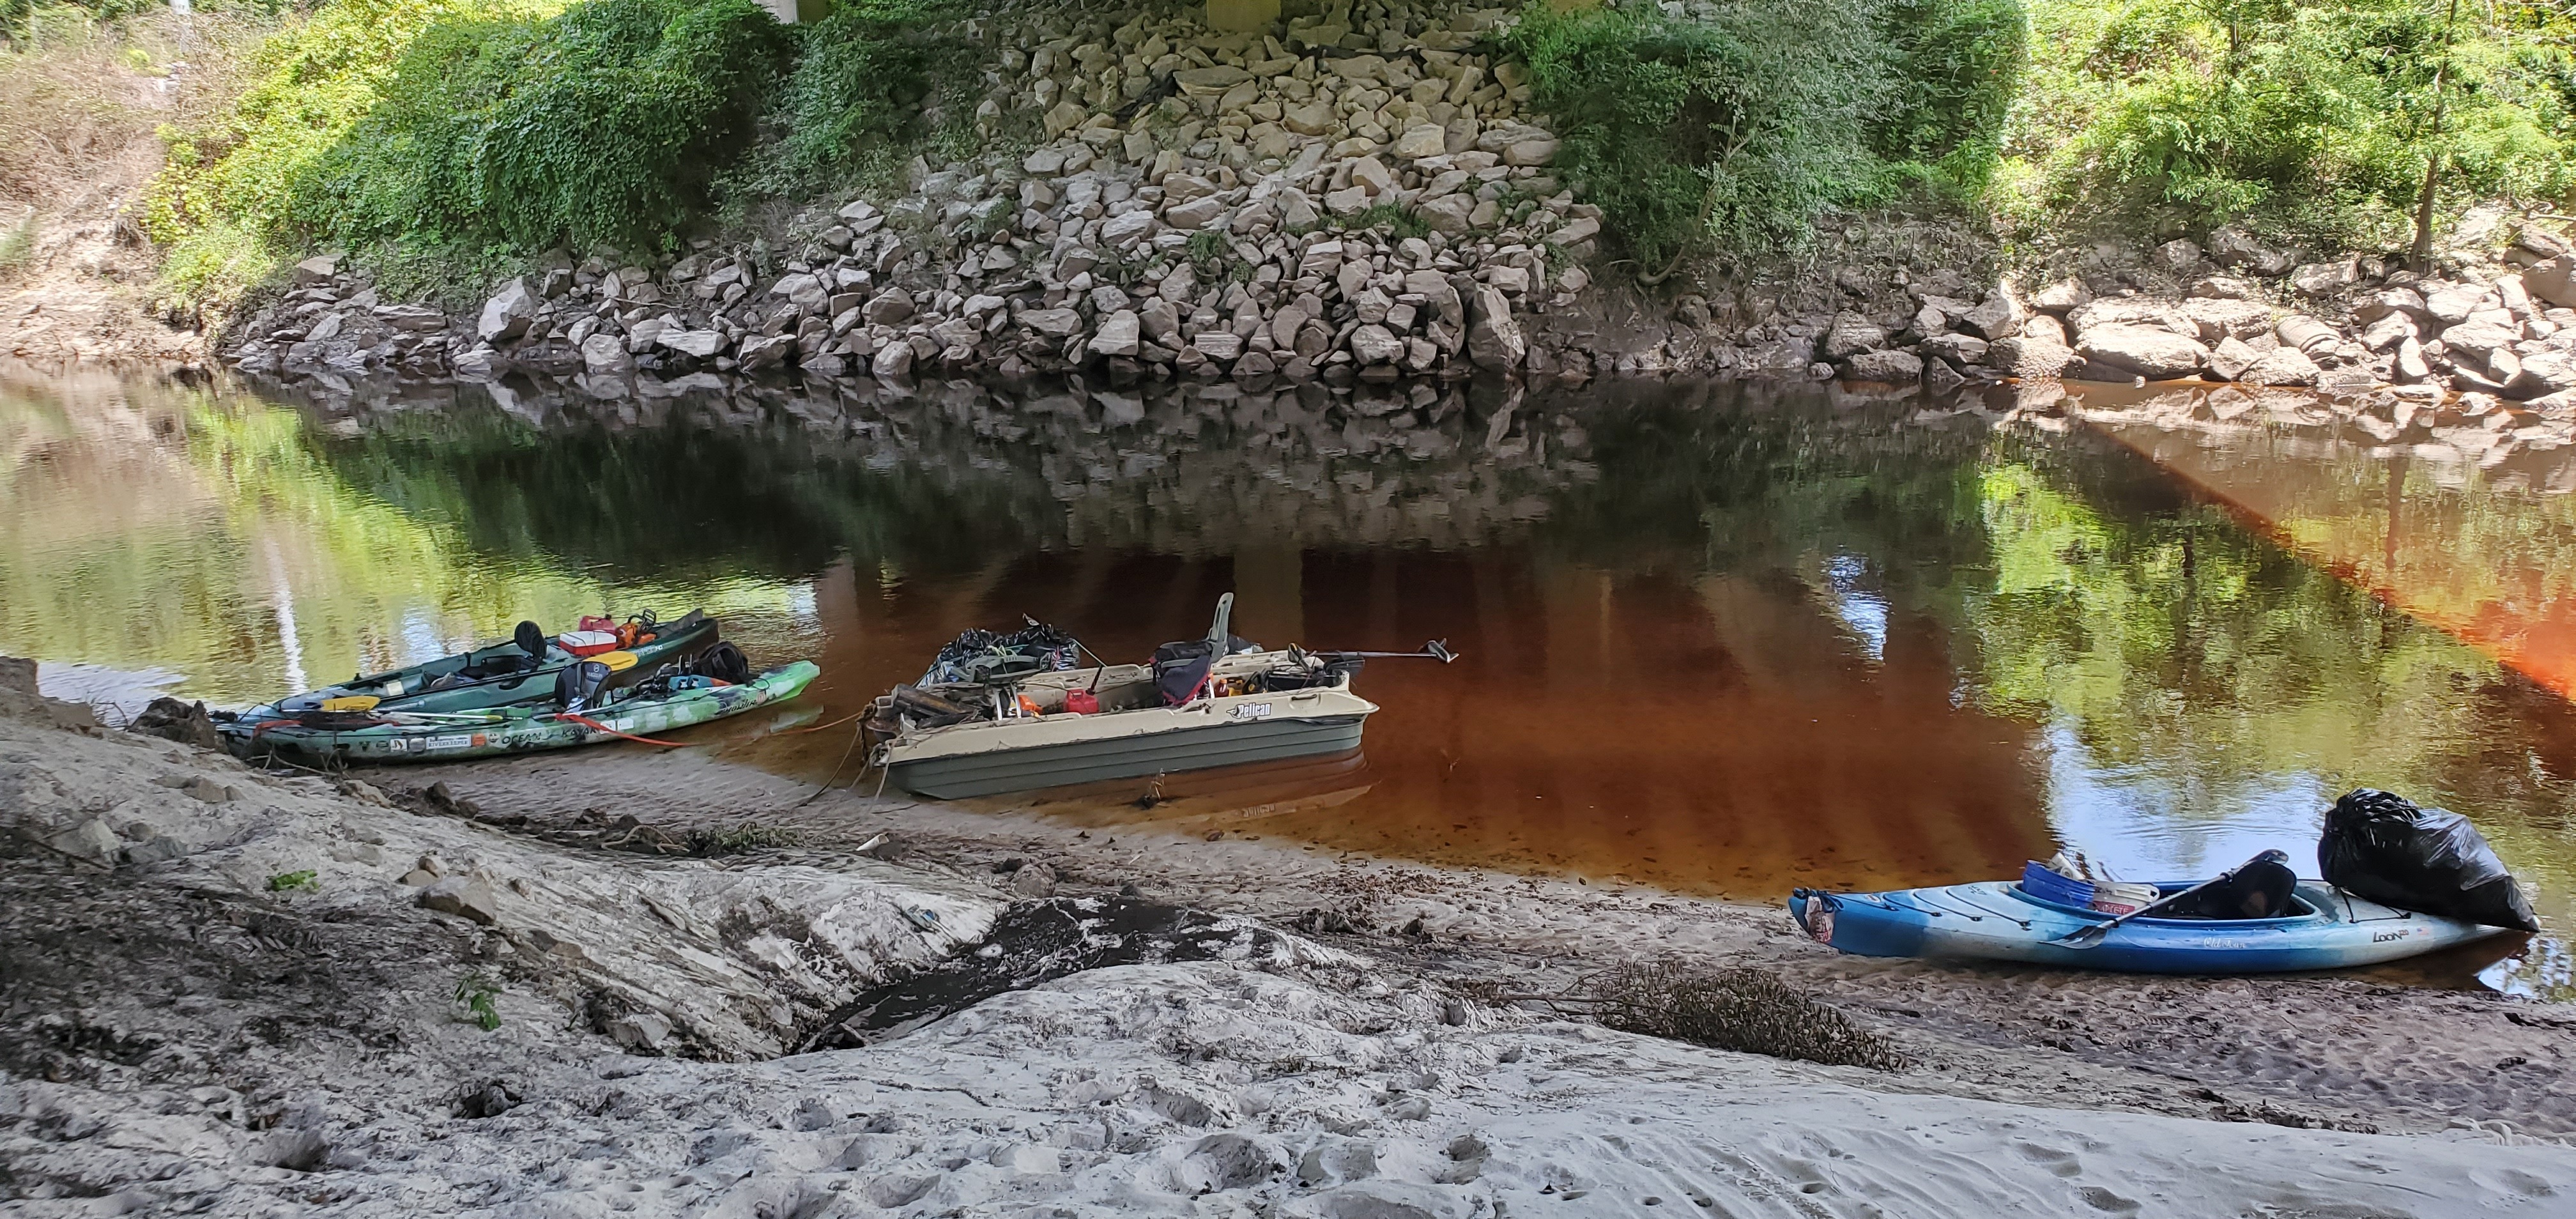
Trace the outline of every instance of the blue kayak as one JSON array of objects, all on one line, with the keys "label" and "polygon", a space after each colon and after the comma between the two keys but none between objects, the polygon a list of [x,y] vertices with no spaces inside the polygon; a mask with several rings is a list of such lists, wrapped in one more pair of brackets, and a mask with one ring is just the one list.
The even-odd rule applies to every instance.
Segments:
[{"label": "blue kayak", "polygon": [[[2111,915],[2034,896],[2015,882],[2001,881],[1867,893],[1834,893],[1799,888],[1788,901],[1790,913],[1807,935],[1848,955],[1993,960],[2130,972],[2215,975],[2341,969],[2406,958],[2502,934],[2502,929],[2392,908],[2362,899],[2317,881],[2300,880],[2293,889],[2290,916],[2258,919],[2136,918],[2113,929],[2094,947],[2080,948],[2054,942],[2073,931],[2110,920]],[[2191,882],[2159,882],[2156,888],[2166,896],[2191,887]]]}]

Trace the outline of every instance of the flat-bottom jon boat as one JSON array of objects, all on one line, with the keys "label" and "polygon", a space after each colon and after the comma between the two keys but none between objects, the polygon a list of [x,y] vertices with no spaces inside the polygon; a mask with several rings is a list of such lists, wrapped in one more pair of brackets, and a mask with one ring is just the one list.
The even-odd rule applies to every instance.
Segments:
[{"label": "flat-bottom jon boat", "polygon": [[[1221,595],[1208,636],[1158,648],[1154,664],[1052,670],[1048,658],[1009,646],[981,654],[943,654],[933,674],[959,678],[924,687],[903,686],[873,703],[866,727],[877,739],[869,758],[896,788],[931,798],[958,799],[1356,752],[1366,720],[1379,707],[1349,690],[1351,677],[1369,657],[1456,658],[1437,640],[1418,653],[1330,652],[1261,649],[1228,632],[1232,593]],[[1062,636],[1061,651],[1070,656],[1080,645]]]},{"label": "flat-bottom jon boat", "polygon": [[[1120,665],[1038,674],[1015,684],[1030,714],[897,731],[876,757],[894,787],[931,798],[954,799],[1347,752],[1359,748],[1365,719],[1379,707],[1347,689],[1347,674],[1335,684],[1270,690],[1263,678],[1289,672],[1307,681],[1303,654],[1265,651],[1235,654],[1215,662],[1212,673],[1221,687],[1252,686],[1251,692],[1202,698],[1179,706],[1165,705],[1148,666]],[[1064,714],[1066,696],[1079,691],[1098,701],[1094,713]]]},{"label": "flat-bottom jon boat", "polygon": [[[1834,893],[1799,888],[1788,900],[1790,914],[1811,937],[1842,952],[1864,956],[1993,960],[2130,972],[2181,974],[2238,974],[2340,969],[2398,960],[2503,934],[2503,929],[2381,905],[2320,882],[2301,880],[2293,888],[2285,917],[2237,919],[2134,917],[2112,928],[2091,948],[2063,942],[2070,934],[2108,922],[2113,916],[2092,909],[2043,899],[2012,882],[1998,881],[1868,893]],[[2156,890],[2168,897],[2192,887],[2189,882],[2159,882]]]},{"label": "flat-bottom jon boat", "polygon": [[467,713],[316,713],[261,722],[249,742],[252,753],[275,751],[336,764],[373,764],[457,760],[583,746],[621,739],[645,738],[735,715],[796,697],[820,674],[815,663],[800,661],[762,672],[747,682],[678,689],[656,696],[635,695],[582,713],[547,707],[507,707]]}]

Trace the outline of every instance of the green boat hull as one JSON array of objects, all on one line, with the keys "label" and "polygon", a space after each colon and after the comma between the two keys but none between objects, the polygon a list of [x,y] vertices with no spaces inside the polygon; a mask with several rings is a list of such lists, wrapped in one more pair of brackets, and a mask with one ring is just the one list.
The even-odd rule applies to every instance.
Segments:
[{"label": "green boat hull", "polygon": [[[421,687],[464,670],[526,655],[513,643],[503,643],[383,673],[357,677],[346,683],[294,695],[217,724],[217,731],[238,748],[248,746],[263,722],[320,708],[324,699],[355,696],[377,697],[376,712],[467,713],[552,699],[560,671],[579,659],[554,647],[536,667],[517,672],[464,681],[428,691]],[[641,678],[663,664],[691,656],[717,641],[720,629],[715,619],[699,615],[665,624],[653,641],[631,649],[638,661],[630,672]]]},{"label": "green boat hull", "polygon": [[272,720],[245,732],[249,753],[281,752],[344,765],[448,761],[579,747],[634,737],[652,737],[793,699],[820,674],[814,663],[801,661],[764,672],[745,684],[679,692],[661,699],[629,699],[583,717],[587,723],[554,713],[523,708],[494,709],[480,717],[457,715],[433,723],[399,722],[344,729],[309,728],[290,720]]}]

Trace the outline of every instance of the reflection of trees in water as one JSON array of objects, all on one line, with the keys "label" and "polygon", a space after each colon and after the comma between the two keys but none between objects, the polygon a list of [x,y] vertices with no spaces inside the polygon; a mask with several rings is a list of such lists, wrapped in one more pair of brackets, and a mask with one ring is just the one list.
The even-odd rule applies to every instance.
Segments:
[{"label": "reflection of trees in water", "polygon": [[1974,694],[1993,710],[2069,722],[2100,767],[2171,796],[2174,816],[2217,821],[2276,791],[2282,774],[2314,773],[2329,787],[2380,786],[2470,812],[2516,863],[2565,902],[2572,869],[2562,810],[2568,791],[2570,709],[2456,640],[2253,534],[2217,505],[2183,501],[2143,463],[2083,448],[2002,446],[1979,478],[1982,524],[1993,553],[1991,578],[1958,608],[1965,635],[1975,641]]}]

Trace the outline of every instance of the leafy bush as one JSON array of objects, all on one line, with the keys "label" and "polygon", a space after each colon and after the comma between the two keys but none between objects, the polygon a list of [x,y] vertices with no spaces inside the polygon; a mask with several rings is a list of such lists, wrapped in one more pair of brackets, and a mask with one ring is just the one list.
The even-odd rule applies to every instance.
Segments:
[{"label": "leafy bush", "polygon": [[2402,228],[2435,157],[2445,169],[2438,186],[2455,197],[2552,196],[2573,186],[2568,159],[2576,65],[2568,50],[2576,23],[2540,7],[2459,5],[2456,25],[2440,0],[2143,0],[2116,6],[2097,0],[2033,0],[2032,82],[2006,150],[2022,189],[2002,203],[2032,225],[2056,225],[2072,210],[2115,217],[2160,211],[2199,225],[2240,218],[2333,243],[2385,237]]},{"label": "leafy bush", "polygon": [[1551,117],[1563,142],[1559,161],[1605,215],[1606,226],[1638,257],[1652,264],[1706,246],[1750,251],[1799,243],[1816,215],[1829,206],[1884,198],[1894,162],[1938,163],[1958,156],[1973,169],[1988,160],[2013,90],[2022,30],[2019,0],[1866,0],[1786,5],[1732,0],[1683,19],[1646,6],[1561,13],[1544,3],[1530,4],[1504,42],[1529,67],[1537,108]]},{"label": "leafy bush", "polygon": [[[333,0],[306,21],[268,37],[253,56],[255,81],[221,117],[201,125],[164,129],[168,161],[145,196],[144,228],[168,252],[163,275],[183,304],[222,299],[263,278],[278,261],[277,237],[287,228],[292,188],[376,103],[394,62],[421,31],[443,17],[505,7],[517,0]],[[542,0],[526,0],[517,11],[533,11]]]},{"label": "leafy bush", "polygon": [[1981,186],[1997,155],[2008,114],[2019,90],[2027,45],[2027,16],[2021,0],[1888,0],[1879,24],[1893,50],[1891,101],[1871,123],[1869,137],[1873,151],[1888,161],[1934,167],[1938,176],[1962,185]]},{"label": "leafy bush", "polygon": [[924,26],[938,11],[940,0],[843,0],[827,18],[809,28],[795,72],[785,88],[782,107],[787,132],[780,156],[791,179],[827,179],[867,168],[867,161],[924,136],[923,110],[928,102],[965,103],[975,80],[970,47],[926,33]]},{"label": "leafy bush", "polygon": [[354,243],[394,239],[506,243],[531,250],[561,241],[651,243],[705,209],[715,177],[750,141],[769,86],[792,48],[786,29],[749,0],[597,0],[543,20],[450,18],[427,29],[405,52],[383,90],[384,100],[297,183],[294,218],[303,228]]}]

